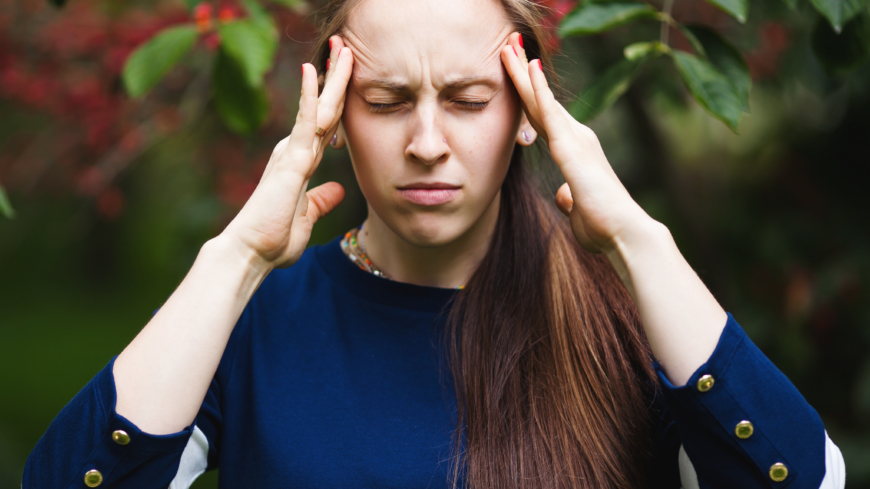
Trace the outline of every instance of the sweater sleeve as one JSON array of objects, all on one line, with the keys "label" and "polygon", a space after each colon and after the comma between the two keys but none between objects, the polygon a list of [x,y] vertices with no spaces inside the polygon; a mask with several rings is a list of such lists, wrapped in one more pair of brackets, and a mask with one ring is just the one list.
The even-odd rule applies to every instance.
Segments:
[{"label": "sweater sleeve", "polygon": [[671,456],[676,455],[681,485],[685,489],[736,488],[842,489],[845,485],[845,469],[840,452],[827,435],[820,417],[782,372],[756,347],[729,312],[725,328],[711,357],[693,373],[685,386],[674,386],[667,378],[657,361],[654,365],[661,384],[666,413],[674,421],[661,423],[659,446],[668,446]]},{"label": "sweater sleeve", "polygon": [[154,435],[146,433],[115,411],[116,393],[112,370],[115,357],[64,407],[41,438],[27,460],[23,477],[22,489],[102,487],[100,488],[187,488],[195,478],[206,470],[209,459],[215,460],[214,440],[219,426],[219,391],[217,383],[213,381],[195,423],[176,433],[165,435]]}]

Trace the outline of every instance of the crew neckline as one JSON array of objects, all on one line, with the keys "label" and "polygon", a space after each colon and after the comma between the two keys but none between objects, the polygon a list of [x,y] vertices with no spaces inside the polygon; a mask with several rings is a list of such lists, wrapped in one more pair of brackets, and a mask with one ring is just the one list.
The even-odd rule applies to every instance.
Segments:
[{"label": "crew neckline", "polygon": [[435,312],[446,311],[446,307],[458,291],[454,289],[424,286],[401,282],[379,277],[361,269],[350,261],[340,248],[341,234],[330,242],[314,248],[316,260],[325,273],[331,277],[337,286],[358,297],[390,307]]}]

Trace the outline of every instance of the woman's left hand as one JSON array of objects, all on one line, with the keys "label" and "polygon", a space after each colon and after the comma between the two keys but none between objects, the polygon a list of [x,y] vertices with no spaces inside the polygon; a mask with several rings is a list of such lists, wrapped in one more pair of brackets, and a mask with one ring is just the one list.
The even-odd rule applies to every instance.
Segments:
[{"label": "woman's left hand", "polygon": [[635,302],[654,356],[659,360],[671,382],[677,385],[684,385],[696,369],[710,358],[726,322],[727,315],[682,255],[665,227],[650,217],[631,197],[610,166],[593,131],[573,118],[553,96],[538,59],[528,63],[516,32],[501,51],[501,58],[519,93],[526,116],[532,126],[546,142],[567,183],[556,194],[557,206],[569,216],[574,235],[587,251],[606,253]]},{"label": "woman's left hand", "polygon": [[501,58],[520,96],[525,114],[534,130],[548,143],[552,156],[567,181],[556,193],[556,205],[569,217],[575,237],[585,249],[592,252],[612,252],[619,245],[634,238],[639,239],[642,230],[647,229],[649,224],[657,224],[633,199],[617,177],[604,154],[597,137],[591,129],[575,120],[555,98],[549,87],[539,59],[528,62],[518,32],[509,36],[509,44],[501,49]]}]

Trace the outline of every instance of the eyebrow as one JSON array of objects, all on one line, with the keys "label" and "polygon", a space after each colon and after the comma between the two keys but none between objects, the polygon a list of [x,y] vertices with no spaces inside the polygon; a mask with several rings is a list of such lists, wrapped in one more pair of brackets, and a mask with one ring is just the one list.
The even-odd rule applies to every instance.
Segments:
[{"label": "eyebrow", "polygon": [[[373,88],[380,88],[399,93],[406,92],[410,89],[407,84],[388,79],[366,78],[359,78],[355,81],[362,89]],[[499,82],[488,76],[466,76],[445,83],[444,88],[453,89],[459,89],[474,85],[485,85],[494,89],[500,86]]]}]

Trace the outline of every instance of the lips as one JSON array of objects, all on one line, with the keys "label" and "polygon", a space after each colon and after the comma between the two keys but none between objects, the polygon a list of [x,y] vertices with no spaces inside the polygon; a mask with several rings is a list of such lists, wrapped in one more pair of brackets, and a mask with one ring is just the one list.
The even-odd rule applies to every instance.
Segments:
[{"label": "lips", "polygon": [[457,185],[441,182],[420,182],[402,186],[397,189],[401,196],[415,204],[426,206],[432,206],[444,204],[452,200],[458,196],[461,187]]}]

